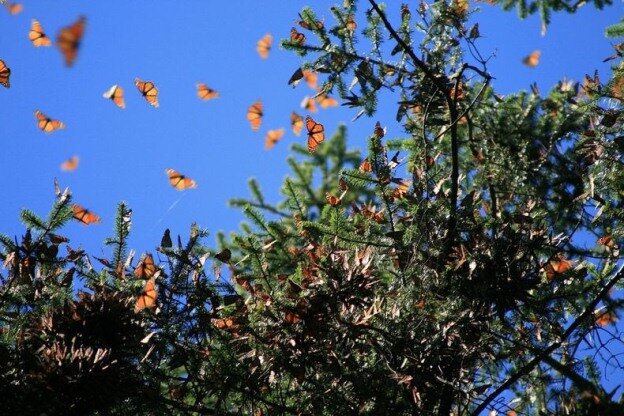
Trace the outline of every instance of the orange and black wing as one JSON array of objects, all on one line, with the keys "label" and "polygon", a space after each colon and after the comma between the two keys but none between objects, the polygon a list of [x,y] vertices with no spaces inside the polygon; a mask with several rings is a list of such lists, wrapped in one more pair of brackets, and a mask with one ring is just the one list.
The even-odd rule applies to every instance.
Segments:
[{"label": "orange and black wing", "polygon": [[138,297],[136,302],[134,311],[137,313],[147,308],[152,308],[156,306],[156,302],[158,295],[155,284],[155,280],[153,278],[147,281],[141,293]]},{"label": "orange and black wing", "polygon": [[305,40],[306,40],[305,36],[303,33],[299,32],[293,27],[290,32],[290,38],[292,42],[301,46],[305,45]]},{"label": "orange and black wing", "polygon": [[7,88],[11,87],[10,86],[10,77],[11,71],[3,60],[0,59],[0,84]]},{"label": "orange and black wing", "polygon": [[198,83],[197,86],[197,96],[201,99],[205,101],[207,101],[219,97],[219,93],[216,91],[210,88],[204,83]]},{"label": "orange and black wing", "polygon": [[112,100],[119,108],[124,109],[125,107],[124,93],[123,88],[117,85],[113,85],[110,89],[103,94],[103,97]]},{"label": "orange and black wing", "polygon": [[252,130],[257,131],[259,130],[262,121],[263,113],[263,104],[259,99],[249,107],[246,116],[251,125]]},{"label": "orange and black wing", "polygon": [[318,111],[316,105],[316,101],[312,98],[308,96],[305,96],[300,104],[301,108],[305,109],[307,111],[315,113]]},{"label": "orange and black wing", "polygon": [[77,156],[72,156],[71,158],[62,163],[60,167],[62,171],[68,171],[70,172],[76,170],[78,166],[79,162],[79,157]]},{"label": "orange and black wing", "polygon": [[56,43],[63,56],[67,66],[72,66],[77,56],[77,53],[83,37],[86,23],[86,18],[82,15],[77,21],[72,24],[61,29],[57,37]]},{"label": "orange and black wing", "polygon": [[271,34],[267,34],[259,40],[256,47],[257,52],[262,59],[264,59],[268,58],[269,53],[271,49],[273,38]]},{"label": "orange and black wing", "polygon": [[266,135],[265,142],[265,149],[269,150],[273,148],[278,141],[284,136],[285,132],[286,131],[282,128],[274,130],[269,130]]},{"label": "orange and black wing", "polygon": [[12,15],[16,15],[22,12],[23,10],[23,5],[20,3],[5,2],[5,6],[10,14]]},{"label": "orange and black wing", "polygon": [[309,152],[314,153],[320,143],[324,141],[325,135],[324,131],[324,127],[322,124],[315,121],[309,116],[307,116],[305,121],[308,134],[307,144]]},{"label": "orange and black wing", "polygon": [[49,38],[44,32],[42,27],[38,20],[32,19],[30,32],[29,33],[29,38],[32,43],[35,47],[46,46],[50,46],[51,42]]},{"label": "orange and black wing", "polygon": [[134,276],[138,278],[147,280],[152,278],[156,273],[158,271],[158,267],[155,265],[154,260],[151,254],[146,254],[141,260],[134,270]]},{"label": "orange and black wing", "polygon": [[40,110],[35,111],[35,116],[37,120],[37,124],[38,128],[46,133],[50,133],[56,130],[65,128],[64,123],[58,120],[54,120],[45,115]]},{"label": "orange and black wing", "polygon": [[197,188],[197,183],[193,180],[189,178],[175,170],[170,168],[165,171],[169,178],[170,184],[175,188],[180,191],[191,188]]},{"label": "orange and black wing", "polygon": [[73,218],[85,225],[89,225],[95,223],[100,223],[101,219],[99,216],[85,208],[77,204],[72,205],[73,214]]},{"label": "orange and black wing", "polygon": [[291,114],[291,123],[292,129],[294,134],[298,136],[300,135],[303,127],[304,121],[303,117],[295,112],[293,111]]},{"label": "orange and black wing", "polygon": [[135,85],[139,91],[149,104],[156,108],[159,107],[158,96],[158,90],[154,83],[150,81],[143,81],[136,77],[135,81]]},{"label": "orange and black wing", "polygon": [[331,97],[324,93],[321,93],[316,96],[316,99],[319,105],[322,109],[326,109],[330,107],[333,107],[338,106],[338,102],[335,98]]},{"label": "orange and black wing", "polygon": [[535,50],[532,52],[522,60],[523,64],[529,67],[536,67],[539,63],[541,55],[541,51],[539,50]]}]

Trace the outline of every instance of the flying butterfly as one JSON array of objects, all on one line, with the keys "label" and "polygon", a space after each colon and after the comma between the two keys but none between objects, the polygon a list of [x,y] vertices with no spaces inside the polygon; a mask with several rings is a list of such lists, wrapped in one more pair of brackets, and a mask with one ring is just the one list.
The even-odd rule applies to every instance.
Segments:
[{"label": "flying butterfly", "polygon": [[152,255],[148,253],[144,255],[144,256],[137,265],[134,271],[134,276],[140,279],[146,280],[150,279],[155,275],[159,268],[155,264]]},{"label": "flying butterfly", "polygon": [[56,130],[65,128],[65,124],[58,120],[54,120],[48,117],[44,114],[40,110],[35,111],[35,116],[37,120],[37,124],[38,128],[46,133],[50,133]]},{"label": "flying butterfly", "polygon": [[175,188],[180,191],[191,188],[197,188],[197,183],[193,180],[189,178],[175,170],[170,168],[165,170],[166,174],[168,175],[170,184]]},{"label": "flying butterfly", "polygon": [[252,131],[258,131],[260,127],[262,121],[263,113],[263,104],[261,100],[257,100],[256,102],[251,105],[248,109],[246,116],[251,125]]},{"label": "flying butterfly", "polygon": [[155,285],[155,279],[151,278],[151,279],[147,281],[140,295],[139,295],[135,304],[134,312],[137,313],[147,308],[152,308],[156,306],[156,302],[158,295]]},{"label": "flying butterfly", "polygon": [[20,3],[6,2],[5,5],[8,11],[11,15],[16,15],[22,12],[23,10],[23,5]]},{"label": "flying butterfly", "polygon": [[144,81],[138,78],[135,78],[135,85],[139,91],[148,103],[154,107],[159,107],[158,96],[158,90],[152,81]]},{"label": "flying butterfly", "polygon": [[321,93],[317,94],[316,99],[319,105],[322,109],[326,109],[330,107],[334,107],[338,106],[338,101],[334,98],[329,96],[325,93]]},{"label": "flying butterfly", "polygon": [[219,97],[219,93],[216,91],[210,88],[204,83],[198,83],[197,86],[197,96],[202,100],[206,101],[217,98]]},{"label": "flying butterfly", "polygon": [[292,26],[290,33],[290,40],[294,43],[302,47],[305,43],[305,39],[306,40],[305,36],[303,33],[299,32],[293,27]]},{"label": "flying butterfly", "polygon": [[261,38],[257,43],[256,48],[258,55],[263,59],[267,59],[269,55],[269,53],[271,49],[273,38],[271,34],[267,34]]},{"label": "flying butterfly", "polygon": [[11,71],[3,60],[0,59],[0,84],[7,88],[11,87],[10,86],[10,82],[9,78],[10,78]]},{"label": "flying butterfly", "polygon": [[113,85],[110,89],[103,94],[103,97],[112,100],[118,108],[124,109],[125,107],[124,93],[123,88],[118,85]]},{"label": "flying butterfly", "polygon": [[95,223],[101,223],[101,218],[97,215],[89,210],[77,204],[72,205],[73,214],[73,218],[85,225],[89,225]]},{"label": "flying butterfly", "polygon": [[322,124],[315,121],[308,115],[305,120],[306,126],[308,133],[307,143],[308,149],[310,153],[314,153],[321,142],[323,142],[325,137],[324,128]]},{"label": "flying butterfly", "polygon": [[76,170],[79,164],[79,157],[74,155],[69,159],[64,162],[60,165],[60,169],[63,171],[73,172],[72,171]]},{"label": "flying butterfly", "polygon": [[84,35],[86,20],[85,16],[80,16],[77,21],[72,24],[61,29],[57,37],[56,43],[64,58],[66,66],[71,67],[76,59],[78,50],[81,44],[82,38]]},{"label": "flying butterfly", "polygon": [[268,150],[272,149],[279,140],[283,137],[285,133],[285,129],[283,128],[279,128],[281,129],[270,130],[267,132],[265,140],[265,149]]},{"label": "flying butterfly", "polygon": [[29,33],[29,38],[32,43],[36,47],[47,46],[51,46],[51,41],[44,32],[42,26],[38,20],[32,19],[30,32]]},{"label": "flying butterfly", "polygon": [[302,116],[293,111],[290,118],[291,122],[292,129],[294,134],[298,136],[300,135],[303,127],[304,121]]},{"label": "flying butterfly", "polygon": [[305,109],[307,111],[315,113],[318,111],[316,105],[316,101],[312,98],[308,96],[305,96],[300,104],[301,108]]},{"label": "flying butterfly", "polygon": [[313,90],[317,89],[318,83],[318,76],[316,72],[309,70],[303,70],[302,73],[305,80],[309,88],[313,89]]},{"label": "flying butterfly", "polygon": [[535,50],[532,52],[522,60],[522,63],[527,66],[532,68],[537,66],[539,63],[541,55],[541,51],[539,50]]}]

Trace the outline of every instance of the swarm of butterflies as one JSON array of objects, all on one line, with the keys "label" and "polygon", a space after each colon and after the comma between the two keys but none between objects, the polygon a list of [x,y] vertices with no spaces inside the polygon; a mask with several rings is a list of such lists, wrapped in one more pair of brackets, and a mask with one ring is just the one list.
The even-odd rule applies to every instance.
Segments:
[{"label": "swarm of butterflies", "polygon": [[[76,61],[85,31],[87,20],[81,15],[75,22],[59,30],[55,43],[62,55],[66,66],[71,68]],[[156,306],[157,291],[155,285],[158,269],[151,255],[146,254],[135,269],[135,277],[148,280],[136,302],[135,312]],[[299,68],[287,83],[296,86],[303,78],[311,89],[317,91],[314,96],[306,96],[300,106],[310,112],[317,112],[316,104],[323,109],[338,106],[337,100],[328,96],[325,92],[318,88],[316,72]],[[312,154],[325,139],[324,126],[308,115],[304,118],[293,110],[290,117],[291,126],[294,134],[300,136],[304,123],[308,133],[307,147]],[[138,91],[153,108],[159,108],[158,95],[159,91],[154,82],[137,78],[133,82]],[[36,19],[32,19],[28,38],[34,47],[50,47],[53,43],[46,33],[42,24]],[[197,184],[194,180],[169,167],[165,171],[171,186],[180,191],[196,188]],[[47,115],[37,109],[34,114],[38,128],[47,134],[66,128],[64,123]],[[88,209],[78,204],[72,204],[73,218],[84,225],[98,224],[102,221],[101,217]],[[257,100],[248,108],[247,117],[253,131],[259,131],[263,120],[264,109],[262,100]],[[103,97],[110,100],[120,109],[125,109],[124,90],[121,85],[114,85],[103,93]],[[257,42],[256,49],[259,56],[263,59],[267,59],[272,46],[273,38],[271,34],[266,34]],[[196,85],[198,98],[205,101],[211,100],[219,97],[219,93],[202,82]],[[271,149],[285,134],[285,128],[267,130],[265,141],[265,149]],[[5,61],[0,58],[0,84],[6,88],[10,87],[11,70]],[[61,170],[70,172],[78,169],[80,158],[75,155],[61,164]],[[22,4],[0,0],[11,14],[20,14],[24,10]],[[291,41],[300,45],[305,44],[305,35],[292,28],[290,34]]]}]

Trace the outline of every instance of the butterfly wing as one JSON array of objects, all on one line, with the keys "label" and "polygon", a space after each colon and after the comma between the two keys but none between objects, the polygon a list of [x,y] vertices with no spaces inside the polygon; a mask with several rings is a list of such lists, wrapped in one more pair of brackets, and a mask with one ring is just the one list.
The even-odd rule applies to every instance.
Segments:
[{"label": "butterfly wing", "polygon": [[269,150],[273,148],[276,143],[284,136],[285,132],[286,131],[282,128],[274,130],[269,130],[266,135],[265,142],[265,149]]},{"label": "butterfly wing", "polygon": [[156,306],[156,302],[158,295],[155,285],[155,280],[152,278],[146,282],[141,294],[139,295],[135,304],[135,314],[147,308],[152,308]]},{"label": "butterfly wing", "polygon": [[39,21],[35,19],[32,19],[31,24],[31,29],[29,33],[29,38],[32,43],[35,47],[47,46],[51,46],[51,41],[44,32],[42,27]]},{"label": "butterfly wing", "polygon": [[290,37],[291,41],[296,44],[301,46],[305,44],[305,36],[303,33],[299,32],[293,27],[291,28]]},{"label": "butterfly wing", "polygon": [[0,84],[7,88],[11,87],[10,86],[10,80],[9,80],[11,72],[10,68],[7,67],[6,63],[2,60],[0,60]]},{"label": "butterfly wing", "polygon": [[196,188],[197,186],[196,182],[175,170],[170,168],[165,171],[169,178],[170,184],[175,188],[180,191],[191,188]]},{"label": "butterfly wing", "polygon": [[135,81],[135,85],[139,91],[150,105],[154,107],[159,107],[158,96],[158,90],[152,81],[143,81],[136,77]]},{"label": "butterfly wing", "polygon": [[86,17],[82,16],[71,25],[62,28],[57,37],[56,44],[64,58],[66,66],[70,67],[74,64],[84,33],[86,21]]},{"label": "butterfly wing", "polygon": [[118,85],[113,85],[110,89],[103,94],[103,97],[112,100],[118,108],[124,109],[125,107],[124,93],[123,88]]},{"label": "butterfly wing", "polygon": [[20,3],[15,3],[7,2],[5,5],[7,9],[11,15],[16,15],[22,12],[23,10],[23,5]]},{"label": "butterfly wing", "polygon": [[535,50],[532,52],[522,60],[523,64],[529,67],[536,67],[539,63],[541,55],[541,51],[539,50]]},{"label": "butterfly wing", "polygon": [[156,273],[158,269],[155,264],[152,256],[149,253],[144,256],[136,267],[134,271],[134,276],[138,278],[147,280],[152,278]]},{"label": "butterfly wing", "polygon": [[322,93],[322,94],[317,95],[316,99],[322,109],[326,109],[330,107],[333,107],[338,106],[338,102],[335,98],[331,97],[330,97],[326,94]]},{"label": "butterfly wing", "polygon": [[35,116],[37,120],[37,124],[39,129],[47,133],[50,133],[56,130],[61,129],[65,127],[64,123],[58,120],[51,119],[41,112],[40,110],[35,111]]},{"label": "butterfly wing", "polygon": [[262,121],[263,113],[263,104],[260,99],[249,107],[247,113],[247,118],[251,125],[252,131],[258,131],[260,127]]},{"label": "butterfly wing", "polygon": [[308,133],[307,145],[310,153],[314,153],[320,143],[324,141],[325,136],[324,131],[324,127],[322,124],[315,121],[308,115],[306,118],[306,126]]},{"label": "butterfly wing", "polygon": [[267,59],[272,45],[273,38],[271,34],[266,34],[265,36],[260,39],[257,43],[256,48],[257,52],[262,59]]}]

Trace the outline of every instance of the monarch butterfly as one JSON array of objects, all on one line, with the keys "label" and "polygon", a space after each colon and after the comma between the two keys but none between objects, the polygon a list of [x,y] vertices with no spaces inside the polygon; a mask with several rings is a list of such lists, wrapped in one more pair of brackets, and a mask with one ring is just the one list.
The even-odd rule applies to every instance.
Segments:
[{"label": "monarch butterfly", "polygon": [[99,216],[85,208],[77,204],[72,205],[73,214],[73,218],[85,225],[89,225],[93,223],[100,223],[101,219]]},{"label": "monarch butterfly", "polygon": [[331,97],[324,93],[321,93],[317,94],[316,99],[322,109],[326,109],[330,107],[333,107],[338,106],[338,102],[335,98]]},{"label": "monarch butterfly", "polygon": [[11,15],[16,15],[22,12],[23,10],[23,5],[20,3],[14,3],[9,2],[5,3],[5,6]]},{"label": "monarch butterfly", "polygon": [[368,159],[364,159],[359,166],[358,170],[363,173],[372,172],[372,166]]},{"label": "monarch butterfly", "polygon": [[265,36],[260,39],[257,43],[256,48],[257,52],[262,59],[264,59],[268,58],[269,53],[271,49],[273,38],[271,34],[266,34]]},{"label": "monarch butterfly", "polygon": [[136,267],[134,271],[134,276],[138,278],[147,280],[152,278],[156,273],[158,269],[154,262],[153,257],[149,254],[145,254]]},{"label": "monarch butterfly", "polygon": [[314,153],[320,143],[324,141],[325,136],[324,131],[324,126],[321,124],[315,121],[308,115],[305,120],[308,133],[307,145],[310,153]]},{"label": "monarch butterfly", "polygon": [[10,82],[9,80],[11,72],[10,68],[7,67],[6,63],[2,60],[0,58],[0,84],[7,88],[11,87],[10,86]]},{"label": "monarch butterfly", "polygon": [[375,135],[377,139],[382,139],[385,135],[385,128],[382,128],[380,123],[378,120],[374,128],[374,135]]},{"label": "monarch butterfly", "polygon": [[293,111],[291,114],[291,124],[293,132],[295,135],[299,136],[303,127],[303,117],[295,112]]},{"label": "monarch butterfly", "polygon": [[306,39],[304,34],[299,32],[293,27],[292,26],[290,33],[290,38],[292,42],[302,47],[305,43],[305,39]]},{"label": "monarch butterfly", "polygon": [[212,321],[213,325],[218,329],[229,329],[234,327],[235,323],[233,319],[231,318],[216,318],[212,319]]},{"label": "monarch butterfly", "polygon": [[540,50],[535,50],[532,52],[522,60],[523,64],[524,64],[529,67],[536,67],[539,63],[541,52]]},{"label": "monarch butterfly", "polygon": [[260,99],[255,102],[248,109],[246,116],[250,123],[251,123],[251,127],[253,131],[259,130],[262,121],[263,113],[263,105]]},{"label": "monarch butterfly", "polygon": [[315,21],[314,20],[312,24],[310,24],[302,19],[304,18],[300,15],[298,16],[300,16],[302,20],[299,20],[297,23],[303,28],[309,30],[320,30],[324,29],[324,23],[321,21]]},{"label": "monarch butterfly", "polygon": [[150,105],[154,107],[159,107],[158,96],[158,90],[152,81],[143,81],[139,78],[135,78],[135,85],[139,91]]},{"label": "monarch butterfly", "polygon": [[54,120],[48,117],[44,114],[40,110],[35,111],[35,116],[37,120],[37,125],[39,129],[47,133],[50,133],[56,130],[65,128],[65,124],[58,120]]},{"label": "monarch butterfly", "polygon": [[103,94],[103,97],[112,100],[118,108],[125,109],[125,101],[123,96],[124,94],[123,88],[117,85],[113,85],[110,89]]},{"label": "monarch butterfly", "polygon": [[353,15],[349,15],[347,18],[346,23],[346,27],[350,32],[354,32],[356,30],[357,26],[357,24],[355,20]]},{"label": "monarch butterfly", "polygon": [[206,101],[219,97],[219,93],[216,91],[210,88],[204,83],[198,83],[197,86],[197,94],[199,98],[205,101]]},{"label": "monarch butterfly", "polygon": [[166,174],[168,175],[170,184],[176,189],[181,191],[190,188],[197,188],[197,183],[193,180],[189,178],[175,170],[170,168],[165,170]]},{"label": "monarch butterfly", "polygon": [[328,192],[327,191],[325,197],[330,206],[335,207],[339,205],[342,201],[343,200],[339,197],[337,197],[332,194]]},{"label": "monarch butterfly", "polygon": [[318,78],[317,74],[313,71],[309,70],[302,70],[304,79],[305,78],[306,82],[309,87],[310,88],[314,90],[317,89],[318,82]]},{"label": "monarch butterfly", "polygon": [[61,29],[57,37],[56,43],[64,58],[66,66],[72,66],[77,56],[77,53],[81,43],[82,38],[84,34],[86,19],[84,16],[80,16],[77,21],[72,24]]},{"label": "monarch butterfly", "polygon": [[77,156],[72,156],[72,157],[61,164],[60,169],[63,171],[73,171],[77,169],[79,162],[79,157]]},{"label": "monarch butterfly", "polygon": [[315,113],[318,111],[317,109],[315,100],[308,96],[305,96],[300,105],[301,107],[307,111]]},{"label": "monarch butterfly", "polygon": [[155,285],[155,279],[151,278],[151,279],[147,281],[143,289],[141,294],[139,295],[135,304],[134,312],[137,313],[147,308],[152,308],[156,306],[156,302],[158,295]]},{"label": "monarch butterfly", "polygon": [[160,247],[163,248],[171,248],[172,246],[172,242],[169,229],[167,229],[164,231],[163,238],[162,236]]},{"label": "monarch butterfly", "polygon": [[32,19],[31,25],[31,29],[29,33],[29,38],[32,43],[35,47],[46,46],[50,46],[51,42],[49,38],[44,32],[42,27],[38,20]]},{"label": "monarch butterfly", "polygon": [[303,77],[303,71],[301,67],[299,67],[291,76],[288,82],[288,85],[293,85],[293,88],[297,86],[300,81]]},{"label": "monarch butterfly", "polygon": [[216,254],[215,253],[215,258],[222,262],[226,262],[230,261],[231,257],[232,254],[230,249],[226,248],[220,252]]},{"label": "monarch butterfly", "polygon": [[549,281],[554,279],[556,275],[565,273],[573,267],[573,262],[564,258],[562,254],[558,254],[545,265],[543,266],[546,276]]},{"label": "monarch butterfly", "polygon": [[276,143],[284,136],[285,132],[286,131],[282,128],[274,130],[269,130],[266,135],[265,142],[265,149],[269,150],[273,148]]}]

